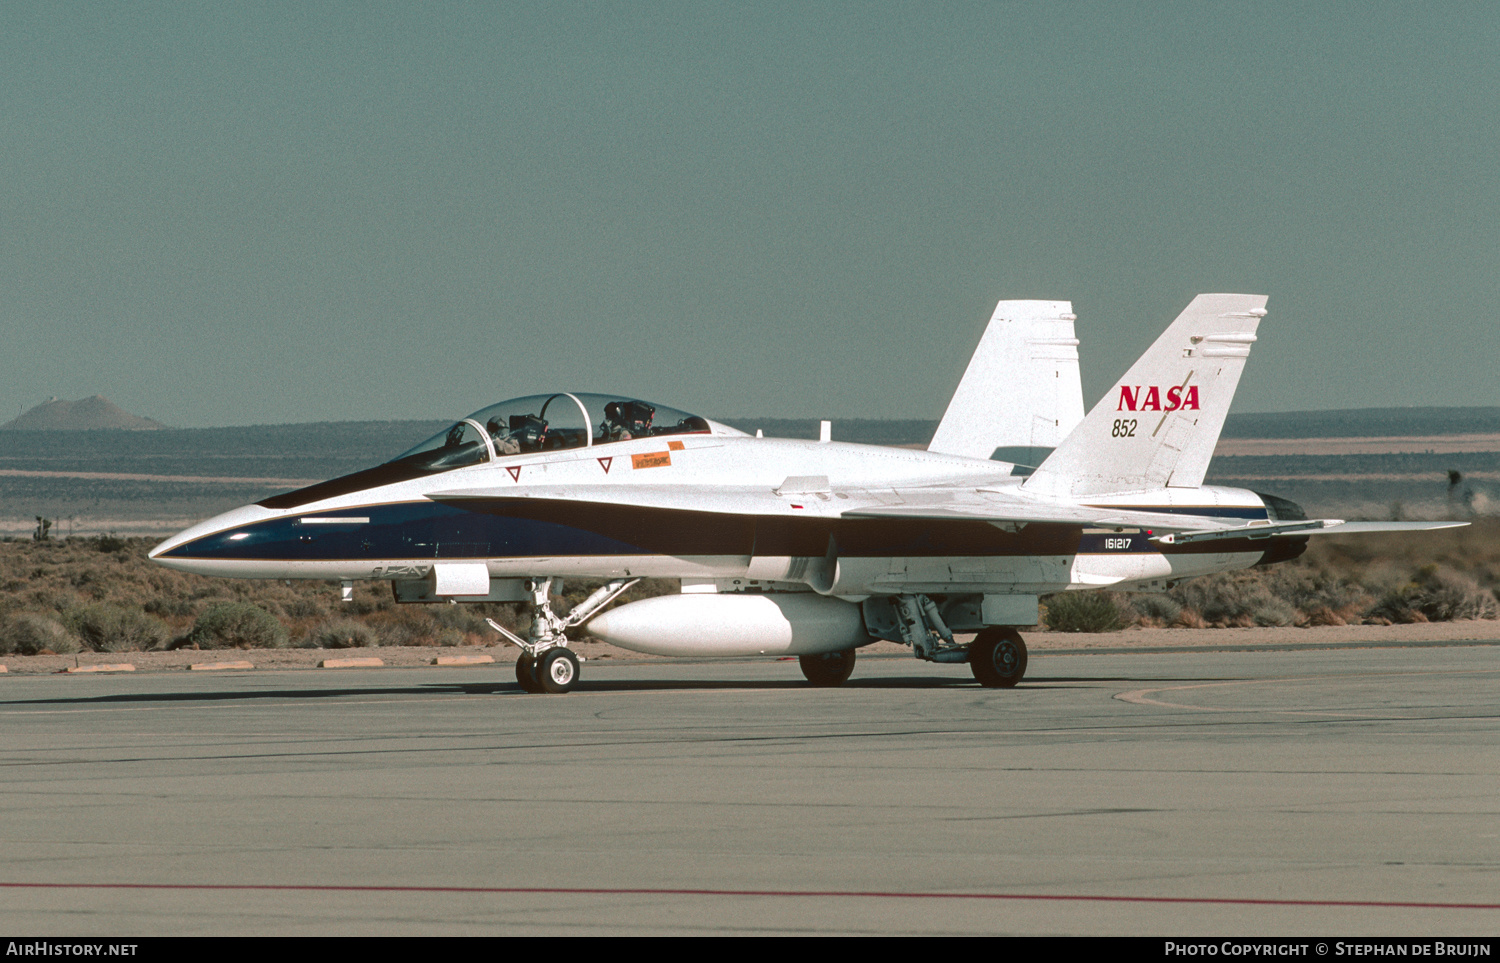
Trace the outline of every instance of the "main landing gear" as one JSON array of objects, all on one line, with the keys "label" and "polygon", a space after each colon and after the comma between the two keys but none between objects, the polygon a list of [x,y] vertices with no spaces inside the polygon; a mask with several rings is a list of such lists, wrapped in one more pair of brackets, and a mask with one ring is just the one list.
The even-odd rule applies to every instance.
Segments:
[{"label": "main landing gear", "polygon": [[802,672],[810,684],[816,687],[835,687],[843,684],[851,676],[856,660],[856,651],[852,649],[833,652],[799,656],[799,662]]},{"label": "main landing gear", "polygon": [[[901,641],[910,646],[916,658],[937,663],[967,662],[980,685],[989,688],[1013,688],[1024,676],[1027,665],[1027,649],[1018,631],[1012,626],[981,626],[976,638],[967,646],[956,641],[953,629],[935,601],[926,595],[914,594],[867,601],[864,609],[867,628],[878,637]],[[949,615],[957,615],[960,631],[972,628],[980,611],[978,604],[966,612],[961,605],[949,605]]]},{"label": "main landing gear", "polygon": [[557,616],[550,608],[550,595],[553,579],[549,577],[527,582],[533,598],[531,609],[532,625],[526,641],[491,619],[485,619],[491,627],[522,650],[516,664],[516,679],[522,690],[531,693],[561,694],[571,691],[579,678],[582,659],[569,649],[565,631],[581,624],[640,579],[616,579],[602,586],[564,617]]},{"label": "main landing gear", "polygon": [[969,662],[976,680],[983,686],[989,688],[1013,688],[1024,675],[1027,665],[1027,650],[1021,635],[1012,627],[987,627],[981,631],[969,647]]}]

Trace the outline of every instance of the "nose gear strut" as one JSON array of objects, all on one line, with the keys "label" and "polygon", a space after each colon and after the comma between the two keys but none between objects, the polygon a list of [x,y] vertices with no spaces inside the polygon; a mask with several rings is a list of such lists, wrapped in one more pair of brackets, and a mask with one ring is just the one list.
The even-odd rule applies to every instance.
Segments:
[{"label": "nose gear strut", "polygon": [[527,586],[532,595],[531,626],[526,641],[492,619],[485,619],[489,626],[522,650],[516,664],[517,681],[526,692],[566,693],[573,688],[579,676],[582,659],[569,649],[566,631],[585,622],[625,591],[639,582],[640,578],[618,579],[607,582],[563,617],[552,611],[550,599],[553,577],[528,580]]}]

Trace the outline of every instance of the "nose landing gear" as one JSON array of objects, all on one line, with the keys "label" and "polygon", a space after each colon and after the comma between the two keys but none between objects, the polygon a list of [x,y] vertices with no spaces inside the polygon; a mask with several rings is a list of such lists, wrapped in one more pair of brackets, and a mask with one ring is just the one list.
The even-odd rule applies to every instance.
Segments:
[{"label": "nose landing gear", "polygon": [[516,664],[517,683],[528,693],[562,694],[571,691],[579,678],[582,659],[569,649],[565,630],[582,624],[640,579],[618,579],[606,583],[564,617],[557,616],[550,608],[550,592],[553,580],[549,577],[528,582],[533,598],[531,609],[532,623],[528,640],[523,640],[490,618],[485,620],[491,627],[522,650]]},{"label": "nose landing gear", "polygon": [[528,652],[523,651],[518,657],[515,668],[517,681],[523,690],[529,693],[538,693],[542,691],[535,672],[536,666],[535,657]]},{"label": "nose landing gear", "polygon": [[535,662],[534,675],[537,687],[534,691],[552,694],[566,693],[571,690],[579,675],[580,659],[567,648],[557,647],[547,651]]}]

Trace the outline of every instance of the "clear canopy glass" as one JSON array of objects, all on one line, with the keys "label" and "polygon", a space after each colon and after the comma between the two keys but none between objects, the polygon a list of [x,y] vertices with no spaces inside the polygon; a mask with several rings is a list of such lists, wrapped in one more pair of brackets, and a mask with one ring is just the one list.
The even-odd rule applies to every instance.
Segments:
[{"label": "clear canopy glass", "polygon": [[400,462],[419,472],[439,472],[484,462],[490,460],[490,446],[486,444],[482,431],[476,426],[466,421],[461,421],[392,460],[391,464]]},{"label": "clear canopy glass", "polygon": [[[565,392],[514,399],[481,409],[393,460],[426,471],[440,471],[509,456],[587,447],[656,436],[714,433],[715,426],[706,419],[676,409],[622,396]],[[719,426],[725,433],[739,433]]]}]

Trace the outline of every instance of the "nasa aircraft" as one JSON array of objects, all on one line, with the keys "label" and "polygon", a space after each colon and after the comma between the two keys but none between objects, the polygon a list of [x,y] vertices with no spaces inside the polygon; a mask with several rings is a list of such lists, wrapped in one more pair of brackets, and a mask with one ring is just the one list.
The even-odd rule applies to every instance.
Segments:
[{"label": "nasa aircraft", "polygon": [[[836,686],[850,677],[857,648],[881,638],[904,643],[923,661],[967,664],[984,687],[1012,687],[1024,676],[1028,653],[1017,628],[1037,623],[1039,595],[1073,590],[1161,591],[1183,578],[1296,558],[1316,534],[1433,529],[1462,523],[1360,522],[1308,518],[1296,504],[1274,496],[1201,484],[1268,300],[1263,295],[1199,295],[1091,411],[1083,417],[1072,309],[1067,302],[1001,302],[927,451],[831,442],[761,438],[691,414],[627,397],[565,392],[516,399],[483,409],[390,462],[234,510],[189,528],[153,549],[151,558],[176,569],[225,577],[339,579],[348,599],[355,580],[388,579],[399,601],[530,601],[532,625],[526,640],[489,623],[522,649],[516,678],[527,691],[567,692],[580,676],[566,633],[575,629],[628,650],[678,656],[797,656],[810,683]],[[563,617],[550,608],[556,581],[569,576],[606,580],[598,591]],[[683,592],[604,608],[642,577],[681,578]]]}]

